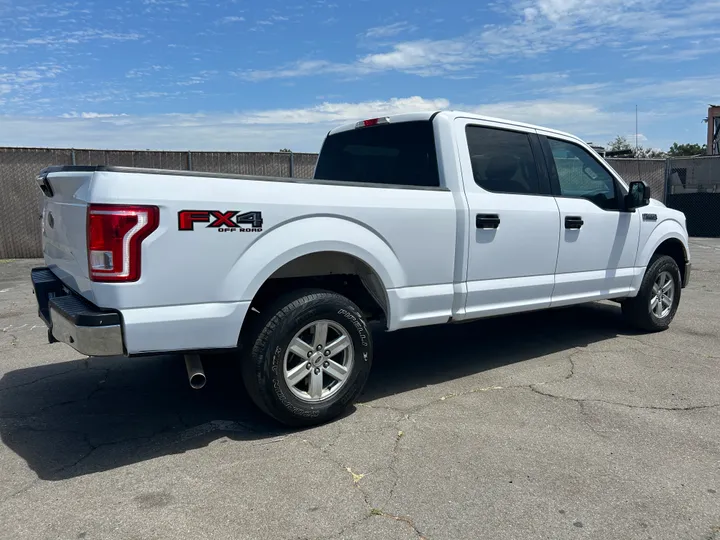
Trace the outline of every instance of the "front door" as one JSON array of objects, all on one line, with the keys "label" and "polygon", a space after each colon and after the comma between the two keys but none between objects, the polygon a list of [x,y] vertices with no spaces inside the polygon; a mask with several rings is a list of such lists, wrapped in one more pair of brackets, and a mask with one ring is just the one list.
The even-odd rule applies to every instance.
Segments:
[{"label": "front door", "polygon": [[637,270],[633,268],[639,241],[639,213],[623,211],[624,188],[604,165],[589,151],[571,139],[553,134],[541,138],[560,215],[561,231],[552,305],[557,306],[592,300],[621,296],[631,290],[632,280]]},{"label": "front door", "polygon": [[552,294],[560,231],[559,211],[552,195],[539,141],[535,131],[501,123],[466,119],[457,119],[455,127],[463,181],[469,212],[469,244],[466,279],[466,298],[465,311],[458,313],[458,318],[472,318],[549,307]]}]

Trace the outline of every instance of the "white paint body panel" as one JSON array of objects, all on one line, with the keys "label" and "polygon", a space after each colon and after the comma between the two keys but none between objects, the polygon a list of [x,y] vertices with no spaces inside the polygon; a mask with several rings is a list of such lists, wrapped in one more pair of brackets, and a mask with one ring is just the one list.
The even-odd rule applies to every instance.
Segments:
[{"label": "white paint body panel", "polygon": [[87,259],[86,240],[86,231],[87,207],[89,199],[89,189],[92,176],[92,172],[55,173],[48,181],[54,193],[53,198],[44,198],[42,217],[43,253],[49,268],[70,287],[92,301],[94,300]]},{"label": "white paint body panel", "polygon": [[[636,294],[647,262],[659,244],[669,238],[681,240],[689,260],[684,215],[655,202],[647,209],[659,216],[656,222],[641,221],[639,212],[604,216],[588,207],[591,203],[578,199],[489,193],[474,184],[463,126],[468,122],[569,138],[593,153],[585,143],[570,135],[525,124],[461,113],[416,113],[389,118],[391,122],[433,118],[441,189],[405,189],[324,182],[290,182],[252,178],[107,171],[50,173],[49,182],[59,187],[55,199],[46,199],[45,212],[53,212],[56,227],[45,235],[45,262],[67,285],[100,307],[121,311],[128,354],[235,347],[250,302],[265,280],[283,265],[299,257],[318,252],[342,252],[364,261],[376,274],[386,291],[388,330],[462,320]],[[139,282],[123,284],[89,282],[85,241],[85,215],[87,203],[150,204],[160,207],[160,227],[142,243],[142,274]],[[265,222],[261,233],[222,233],[201,225],[191,232],[177,231],[179,210],[261,211]],[[576,239],[570,238],[562,225],[565,214],[581,213],[587,222]],[[501,224],[497,231],[477,230],[474,221],[477,213],[500,214]],[[335,129],[334,133],[353,129],[355,123]]]},{"label": "white paint body panel", "polygon": [[562,229],[558,253],[556,275],[564,277],[557,280],[553,294],[552,305],[566,305],[575,301],[616,297],[630,292],[632,283],[639,236],[640,220],[640,212],[623,212],[603,210],[588,200],[557,197],[556,201],[560,210],[560,219],[562,224],[567,216],[581,216],[584,222],[580,229]]},{"label": "white paint body panel", "polygon": [[[465,279],[467,283],[467,296],[464,309],[457,314],[457,318],[469,318],[549,307],[553,290],[560,228],[558,207],[552,196],[494,193],[486,191],[477,185],[474,179],[465,131],[468,124],[492,127],[509,128],[506,124],[494,121],[459,118],[455,122],[454,131],[467,205],[469,210],[467,228],[470,232],[467,245],[468,255]],[[475,225],[476,214],[497,214],[501,222],[497,229],[478,229]],[[534,132],[523,128],[517,128],[522,132]]]}]

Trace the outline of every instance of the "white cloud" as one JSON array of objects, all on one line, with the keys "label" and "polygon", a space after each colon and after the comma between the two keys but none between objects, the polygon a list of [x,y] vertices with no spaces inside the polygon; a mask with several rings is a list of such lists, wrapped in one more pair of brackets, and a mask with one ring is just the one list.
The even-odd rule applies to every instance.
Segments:
[{"label": "white cloud", "polygon": [[415,31],[416,27],[411,25],[407,22],[403,21],[387,25],[374,27],[369,29],[361,35],[364,37],[371,39],[392,37],[405,32]]},{"label": "white cloud", "polygon": [[487,116],[519,121],[548,127],[576,134],[588,140],[601,140],[605,137],[612,136],[619,131],[624,131],[630,124],[634,117],[634,113],[612,111],[582,100],[571,99],[565,100],[556,100],[546,99],[511,101],[463,107],[471,112]]},{"label": "white cloud", "polygon": [[[359,57],[348,63],[337,63],[321,59],[303,60],[274,69],[246,72],[241,76],[254,81],[276,78],[302,77],[320,74],[364,75],[384,71],[398,71],[425,76],[444,75],[477,69],[478,64],[492,60],[514,57],[534,57],[558,50],[612,49],[619,52],[606,52],[609,58],[638,43],[656,43],[668,45],[675,51],[688,49],[687,40],[716,35],[720,19],[720,0],[691,0],[680,6],[667,0],[506,0],[495,5],[500,15],[510,19],[510,23],[486,25],[464,35],[448,39],[403,41],[387,45],[387,50]],[[402,31],[404,23],[372,28],[365,32],[364,37],[390,37]],[[699,46],[691,44],[693,53],[685,52],[686,57],[696,55]],[[312,64],[315,69],[303,69]]]},{"label": "white cloud", "polygon": [[156,72],[161,71],[167,67],[159,65],[152,65],[152,66],[141,68],[132,69],[126,73],[126,78],[141,78],[146,77]]},{"label": "white cloud", "polygon": [[395,114],[402,112],[448,108],[449,102],[445,99],[425,99],[420,96],[354,103],[324,103],[307,108],[252,111],[234,114],[172,114],[148,116],[133,116],[86,112],[82,113],[72,112],[59,117],[26,117],[0,116],[0,146],[39,146],[108,148],[129,149],[135,148],[257,151],[288,147],[298,151],[317,151],[327,131],[336,125],[374,116]]},{"label": "white cloud", "polygon": [[391,52],[367,55],[358,61],[357,66],[361,71],[366,68],[372,71],[395,70],[404,71],[424,75],[458,70],[469,67],[479,59],[473,42],[469,42],[458,40],[443,40],[439,41],[427,40],[420,40],[394,45]]},{"label": "white cloud", "polygon": [[235,73],[245,80],[258,81],[281,78],[289,78],[311,76],[322,74],[339,74],[345,76],[355,76],[390,70],[396,70],[426,76],[455,72],[468,68],[479,60],[472,42],[450,40],[434,41],[429,39],[395,44],[392,51],[383,53],[370,54],[360,58],[354,63],[350,64],[335,63],[322,60],[306,60],[269,70],[254,70]]},{"label": "white cloud", "polygon": [[227,24],[246,21],[245,20],[245,18],[241,16],[226,16],[218,21],[218,23],[223,24]]},{"label": "white cloud", "polygon": [[129,116],[126,114],[98,113],[94,112],[83,112],[79,113],[72,111],[74,112],[62,114],[60,118],[76,118],[89,119],[112,118],[124,116]]},{"label": "white cloud", "polygon": [[443,98],[427,99],[417,96],[405,98],[392,98],[386,101],[374,101],[355,103],[334,103],[326,102],[313,107],[297,109],[282,109],[251,112],[244,115],[243,122],[250,124],[284,124],[341,123],[376,116],[397,114],[406,112],[445,109],[449,106],[449,101]]},{"label": "white cloud", "polygon": [[48,87],[57,86],[56,77],[66,71],[68,66],[51,63],[41,63],[28,66],[12,71],[3,71],[0,66],[0,94],[7,96],[3,101],[4,111],[15,110],[19,107],[28,106],[35,110],[43,103],[41,96]]},{"label": "white cloud", "polygon": [[[128,149],[143,148],[178,150],[210,150],[265,151],[288,147],[298,151],[317,151],[327,131],[335,126],[366,118],[415,111],[430,111],[450,108],[543,125],[572,132],[588,140],[608,141],[618,133],[626,133],[628,127],[634,126],[634,112],[614,112],[580,101],[545,100],[509,101],[483,105],[453,104],[444,98],[412,97],[373,101],[335,103],[327,102],[304,108],[263,110],[253,110],[232,114],[174,114],[141,116],[87,112],[81,113],[73,112],[59,117],[0,117],[0,145],[21,146],[88,147]],[[652,116],[647,116],[646,124],[650,127]]]},{"label": "white cloud", "polygon": [[521,74],[512,76],[513,79],[529,82],[554,82],[566,79],[570,76],[568,72],[540,72],[542,73]]},{"label": "white cloud", "polygon": [[96,40],[101,40],[121,42],[138,40],[144,37],[140,34],[135,32],[116,32],[92,29],[69,31],[55,29],[51,29],[46,31],[40,32],[38,37],[34,37],[23,40],[0,40],[0,53],[8,53],[23,49],[39,46],[43,46],[51,49],[59,49],[71,45],[76,45],[89,42]]},{"label": "white cloud", "polygon": [[54,64],[41,64],[22,69],[12,72],[0,72],[0,82],[9,83],[20,85],[31,82],[40,81],[46,79],[52,79],[65,70],[62,66]]},{"label": "white cloud", "polygon": [[301,61],[272,70],[253,70],[235,73],[238,77],[252,81],[259,81],[277,78],[291,78],[316,75],[326,73],[340,73],[344,72],[349,73],[355,70],[352,66],[337,64],[322,60],[316,61]]}]

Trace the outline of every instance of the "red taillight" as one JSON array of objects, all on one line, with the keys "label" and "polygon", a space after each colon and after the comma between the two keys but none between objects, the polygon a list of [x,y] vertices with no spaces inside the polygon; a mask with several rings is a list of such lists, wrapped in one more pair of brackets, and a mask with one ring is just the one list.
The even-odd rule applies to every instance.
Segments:
[{"label": "red taillight", "polygon": [[154,206],[90,205],[88,209],[87,230],[88,257],[90,280],[97,282],[130,282],[140,279],[141,261],[141,244],[159,225],[159,208]]}]

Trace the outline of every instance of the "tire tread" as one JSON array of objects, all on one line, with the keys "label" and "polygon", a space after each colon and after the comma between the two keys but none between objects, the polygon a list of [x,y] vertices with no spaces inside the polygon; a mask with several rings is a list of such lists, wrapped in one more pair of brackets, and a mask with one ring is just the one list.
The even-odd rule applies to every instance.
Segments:
[{"label": "tire tread", "polygon": [[[334,292],[315,289],[306,289],[289,292],[279,297],[265,308],[256,322],[255,328],[247,337],[253,340],[252,345],[242,362],[242,372],[244,384],[252,401],[266,414],[285,425],[298,426],[314,425],[326,419],[305,418],[295,416],[290,412],[277,406],[277,401],[265,391],[264,367],[270,343],[274,336],[287,334],[289,326],[293,325],[293,314],[310,304],[324,302],[343,303],[348,310],[362,318],[362,313],[356,305],[346,297]],[[358,381],[354,381],[345,391],[359,393],[363,388],[365,379],[360,382],[360,388],[352,388],[358,385]]]},{"label": "tire tread", "polygon": [[[673,258],[662,254],[655,254],[650,260],[637,295],[622,302],[622,311],[625,318],[633,327],[646,332],[658,332],[667,329],[672,321],[679,305],[681,290],[681,278],[679,268]],[[667,267],[673,275],[675,282],[675,292],[674,305],[669,315],[660,322],[649,312],[648,307],[649,298],[656,275]]]}]

